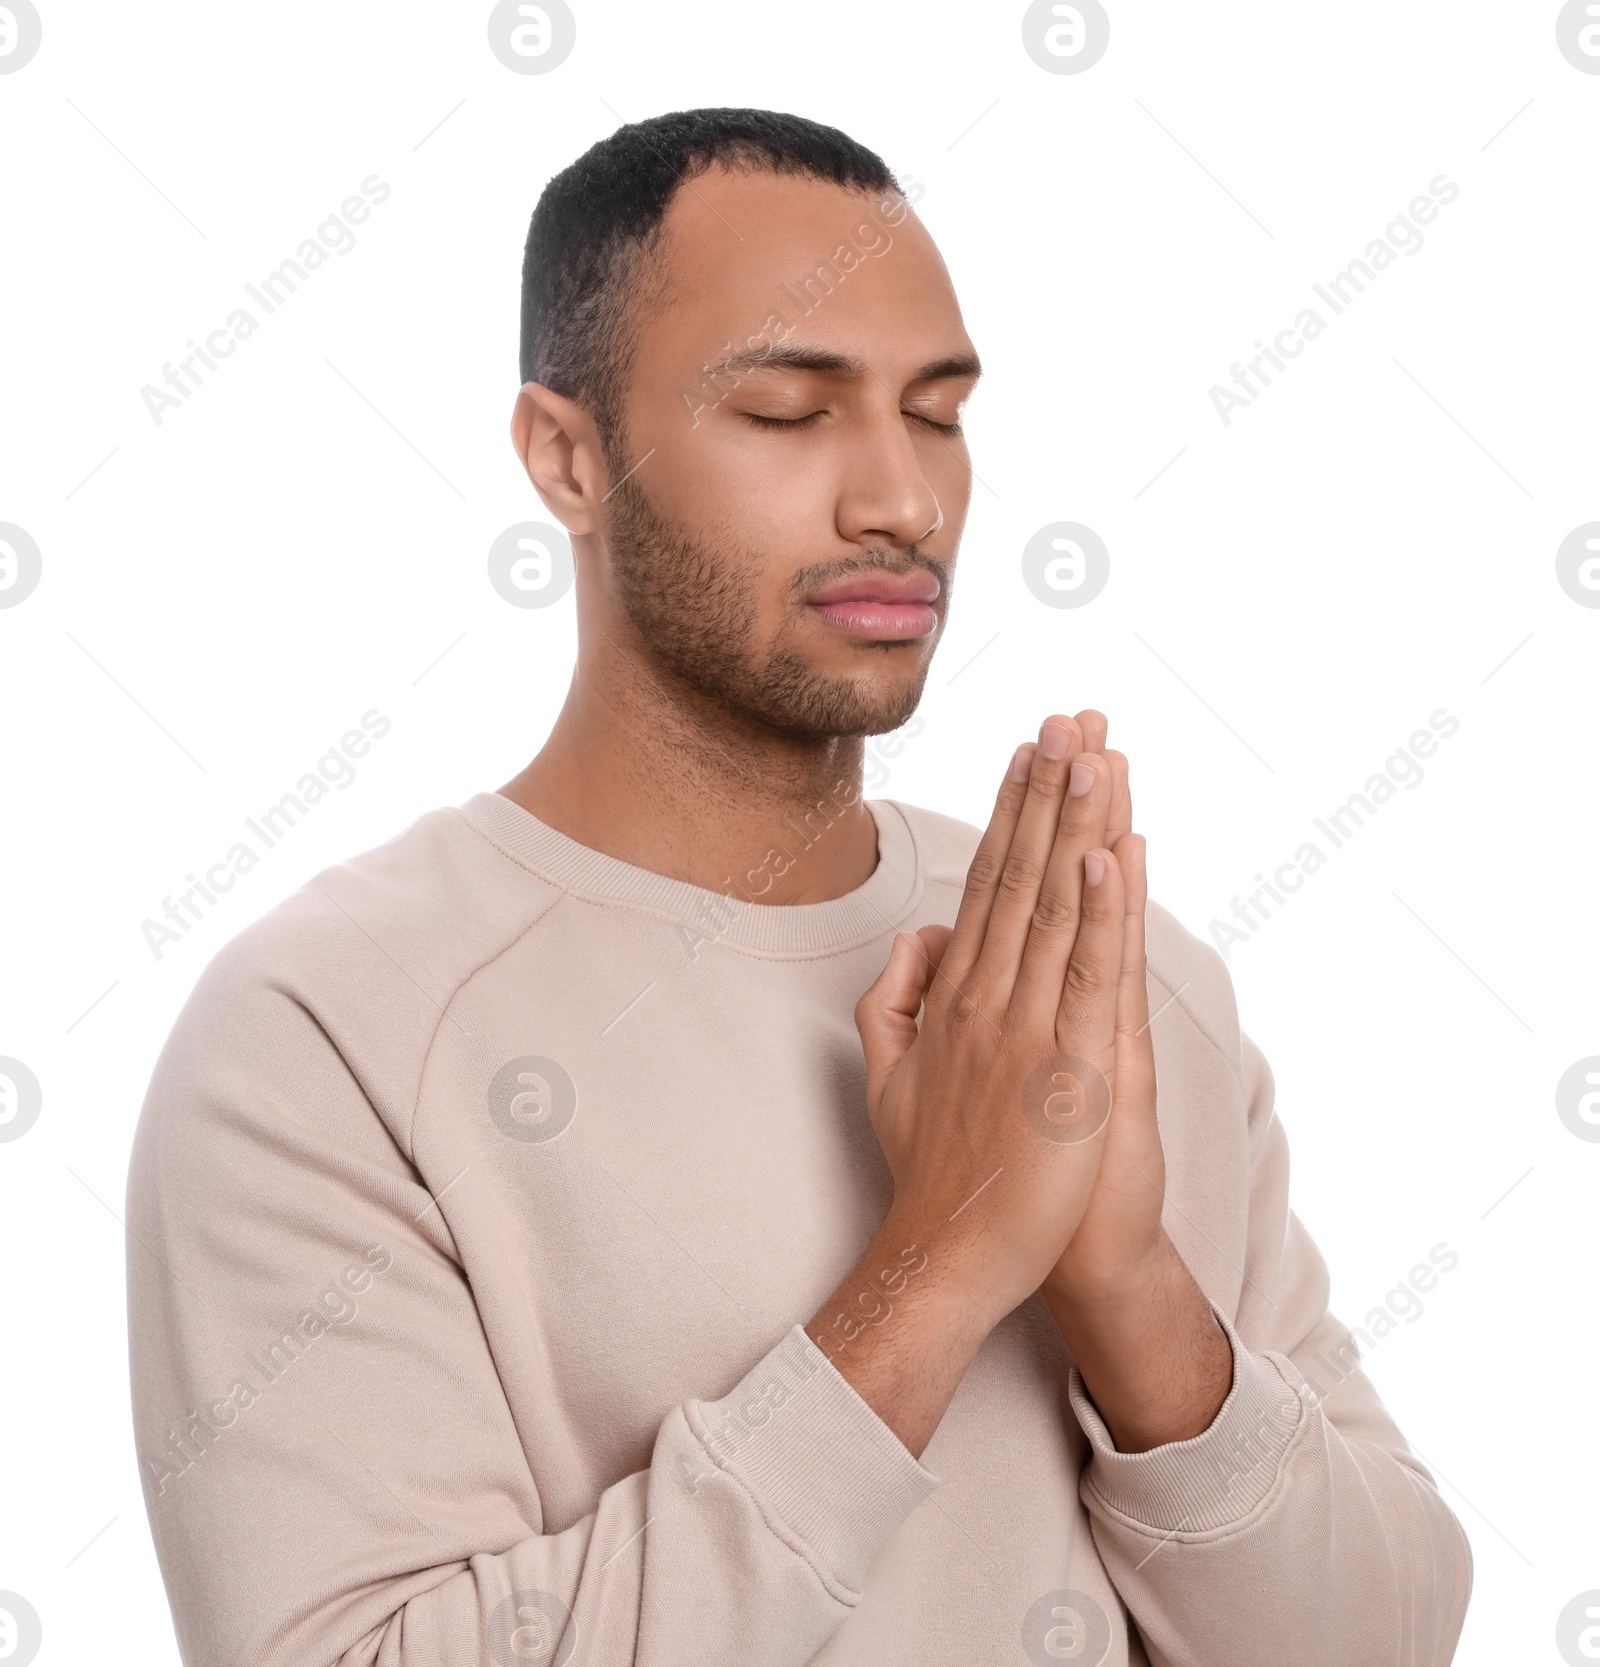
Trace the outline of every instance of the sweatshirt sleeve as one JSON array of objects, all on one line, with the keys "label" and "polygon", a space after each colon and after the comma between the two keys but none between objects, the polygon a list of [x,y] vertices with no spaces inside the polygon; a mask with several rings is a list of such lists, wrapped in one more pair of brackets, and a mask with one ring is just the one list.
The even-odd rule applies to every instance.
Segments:
[{"label": "sweatshirt sleeve", "polygon": [[[715,1664],[801,1667],[859,1603],[867,1564],[937,1483],[798,1327],[776,1337],[730,1392],[725,1381],[665,1411],[645,1468],[619,1475],[582,1518],[548,1532],[535,1475],[542,1431],[514,1422],[461,1260],[439,1210],[324,1025],[289,989],[257,988],[227,1001],[198,990],[156,1067],[136,1136],[128,1190],[129,1323],[134,1425],[147,1509],[186,1667],[523,1667]],[[596,1426],[601,1451],[618,1442]]]},{"label": "sweatshirt sleeve", "polygon": [[1211,1305],[1233,1351],[1233,1387],[1210,1427],[1194,1438],[1135,1454],[1119,1453],[1075,1366],[1069,1373],[1069,1400],[1093,1450],[1079,1487],[1102,1560],[1142,1634],[1153,1667],[1332,1667],[1381,1662],[1400,1667],[1446,1667],[1460,1634],[1473,1576],[1466,1536],[1360,1369],[1352,1333],[1328,1311],[1329,1272],[1312,1239],[1288,1206],[1289,1148],[1273,1106],[1274,1083],[1266,1059],[1248,1036],[1240,1037],[1252,1156],[1243,1291],[1237,1315]]}]

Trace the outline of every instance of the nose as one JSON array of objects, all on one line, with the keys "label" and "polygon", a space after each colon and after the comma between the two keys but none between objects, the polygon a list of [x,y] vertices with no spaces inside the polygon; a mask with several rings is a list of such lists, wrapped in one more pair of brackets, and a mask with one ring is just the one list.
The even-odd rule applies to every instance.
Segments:
[{"label": "nose", "polygon": [[887,398],[862,417],[850,437],[848,462],[837,509],[838,530],[844,538],[861,545],[908,548],[933,535],[943,523],[943,512],[924,470],[897,400]]}]

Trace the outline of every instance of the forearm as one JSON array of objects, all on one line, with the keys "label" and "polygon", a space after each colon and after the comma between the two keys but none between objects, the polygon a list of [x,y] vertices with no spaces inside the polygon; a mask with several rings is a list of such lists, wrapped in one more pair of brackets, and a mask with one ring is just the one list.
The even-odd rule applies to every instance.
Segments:
[{"label": "forearm", "polygon": [[921,1456],[975,1353],[1001,1316],[980,1300],[950,1249],[933,1241],[929,1235],[892,1211],[864,1255],[805,1328],[807,1335],[915,1458]]},{"label": "forearm", "polygon": [[1048,1281],[1041,1291],[1092,1399],[1121,1452],[1135,1453],[1196,1436],[1210,1426],[1232,1386],[1232,1353],[1227,1339],[1213,1317],[1209,1304],[1164,1231],[1150,1264],[1139,1272],[1094,1289],[1065,1289]]}]

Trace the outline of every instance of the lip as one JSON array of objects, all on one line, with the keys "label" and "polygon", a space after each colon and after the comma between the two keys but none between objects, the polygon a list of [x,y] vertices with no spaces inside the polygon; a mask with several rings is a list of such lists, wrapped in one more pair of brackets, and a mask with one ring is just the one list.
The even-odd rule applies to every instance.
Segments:
[{"label": "lip", "polygon": [[818,618],[847,635],[863,641],[913,641],[928,637],[938,628],[938,616],[933,604],[941,594],[942,586],[936,575],[920,570],[896,574],[871,569],[844,578],[822,588],[807,600],[808,609]]},{"label": "lip", "polygon": [[853,599],[823,604],[810,604],[815,615],[847,634],[862,640],[881,641],[911,641],[927,637],[937,628],[938,616],[933,606],[922,602],[881,602]]},{"label": "lip", "polygon": [[819,590],[808,599],[812,607],[846,603],[887,604],[931,604],[940,595],[941,585],[936,575],[921,570],[893,575],[882,571],[868,571],[849,576]]}]

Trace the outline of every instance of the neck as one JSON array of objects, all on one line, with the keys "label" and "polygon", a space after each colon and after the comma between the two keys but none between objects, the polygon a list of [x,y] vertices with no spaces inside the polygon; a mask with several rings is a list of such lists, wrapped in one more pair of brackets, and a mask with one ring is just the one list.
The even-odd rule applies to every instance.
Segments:
[{"label": "neck", "polygon": [[499,791],[546,824],[589,848],[645,869],[744,900],[777,905],[829,901],[856,889],[872,874],[877,860],[876,826],[861,797],[863,750],[861,738],[798,740],[717,706],[693,690],[669,686],[636,647],[623,648],[606,636],[599,650],[581,653],[572,686],[547,742],[528,766]]}]

